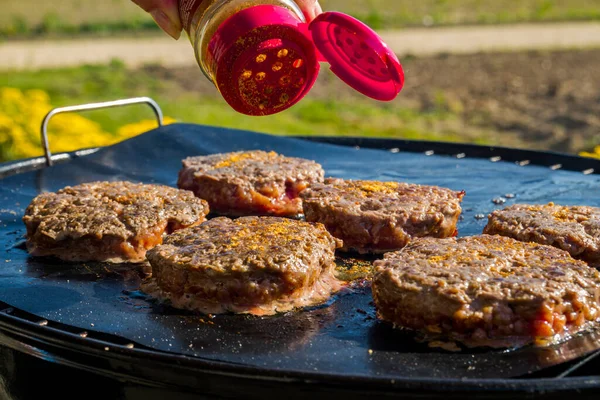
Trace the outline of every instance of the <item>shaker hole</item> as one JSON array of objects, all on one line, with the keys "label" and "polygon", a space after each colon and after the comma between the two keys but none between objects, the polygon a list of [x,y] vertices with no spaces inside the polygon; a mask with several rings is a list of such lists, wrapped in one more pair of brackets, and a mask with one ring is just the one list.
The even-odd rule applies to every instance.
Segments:
[{"label": "shaker hole", "polygon": [[283,65],[281,62],[276,62],[274,65],[273,63],[272,70],[276,72],[282,69]]},{"label": "shaker hole", "polygon": [[252,74],[252,71],[250,70],[243,70],[242,75],[241,73],[241,78],[245,80],[251,78]]},{"label": "shaker hole", "polygon": [[264,72],[260,72],[258,73],[257,73],[255,78],[257,81],[261,81],[265,79],[266,77],[266,73]]},{"label": "shaker hole", "polygon": [[283,93],[280,97],[280,102],[283,103],[287,103],[289,101],[289,97],[290,97],[287,93]]},{"label": "shaker hole", "polygon": [[267,57],[267,55],[265,54],[259,54],[256,58],[256,62],[259,63],[261,63],[265,61]]},{"label": "shaker hole", "polygon": [[351,46],[352,45],[354,44],[354,40],[353,42],[352,38],[347,38],[346,41],[347,44]]},{"label": "shaker hole", "polygon": [[373,57],[369,57],[367,60],[369,64],[370,64],[374,65],[375,63],[375,59]]},{"label": "shaker hole", "polygon": [[290,83],[290,77],[286,75],[284,76],[282,76],[279,80],[280,85],[285,86],[289,85]]},{"label": "shaker hole", "polygon": [[374,75],[376,74],[376,71],[372,68],[370,68],[367,70],[369,74]]},{"label": "shaker hole", "polygon": [[277,56],[279,58],[283,58],[287,56],[289,52],[287,48],[286,50],[285,48],[278,51]]},{"label": "shaker hole", "polygon": [[296,68],[300,68],[303,64],[303,60],[301,59],[296,59],[293,63],[293,67]]},{"label": "shaker hole", "polygon": [[259,108],[260,110],[264,110],[269,104],[269,101],[267,100],[262,100],[259,104]]}]

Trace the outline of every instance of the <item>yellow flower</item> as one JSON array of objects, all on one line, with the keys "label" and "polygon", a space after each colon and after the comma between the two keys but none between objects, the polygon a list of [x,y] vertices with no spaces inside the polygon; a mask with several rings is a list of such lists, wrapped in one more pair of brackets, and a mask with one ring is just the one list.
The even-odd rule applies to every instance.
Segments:
[{"label": "yellow flower", "polygon": [[579,153],[580,156],[587,157],[596,158],[600,159],[600,145],[599,145],[595,147],[593,152],[583,152]]},{"label": "yellow flower", "polygon": [[[128,138],[135,136],[153,129],[158,127],[156,120],[144,120],[139,122],[125,125],[117,130],[117,137]],[[163,125],[167,125],[177,122],[173,118],[167,117],[163,117]]]},{"label": "yellow flower", "polygon": [[[0,87],[0,161],[38,156],[44,154],[41,146],[40,129],[41,123],[46,114],[53,108],[48,94],[41,90],[35,90],[23,91],[13,88]],[[76,114],[62,114],[52,119],[48,132],[51,149],[54,153],[72,151],[85,148],[98,147],[110,145],[140,134],[157,127],[155,120],[146,120],[123,126],[115,132],[105,132],[98,123]],[[169,117],[165,117],[165,125],[176,121]]]},{"label": "yellow flower", "polygon": [[34,89],[27,91],[27,97],[32,101],[36,101],[34,102],[45,104],[49,104],[50,102],[50,98],[48,94],[42,90]]}]

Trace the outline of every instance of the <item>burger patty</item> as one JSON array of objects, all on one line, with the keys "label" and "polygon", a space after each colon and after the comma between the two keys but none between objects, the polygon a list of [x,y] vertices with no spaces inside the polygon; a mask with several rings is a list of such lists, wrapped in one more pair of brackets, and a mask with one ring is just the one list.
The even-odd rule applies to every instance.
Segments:
[{"label": "burger patty", "polygon": [[554,246],[568,252],[574,257],[587,262],[592,266],[600,268],[600,208],[584,206],[561,206],[550,203],[546,205],[533,205],[519,204],[510,206],[502,210],[494,211],[488,218],[488,223],[484,229],[484,233],[501,235],[514,238],[521,241],[532,242]]},{"label": "burger patty", "polygon": [[230,312],[267,315],[324,302],[335,292],[341,288],[341,284],[334,276],[334,251],[342,243],[330,235],[322,225],[276,217],[264,216],[260,217],[243,217],[233,220],[226,217],[214,218],[196,227],[179,231],[167,238],[164,243],[148,252],[147,257],[152,267],[153,277],[141,287],[145,292],[161,300],[168,300],[173,307],[213,314]]},{"label": "burger patty", "polygon": [[460,206],[464,193],[440,187],[393,182],[384,182],[327,178],[324,184],[315,184],[301,194],[304,212],[307,221],[323,223],[332,235],[344,241],[344,250],[355,250],[362,253],[380,253],[399,249],[405,246],[412,238],[428,236],[442,238],[457,235],[456,225],[461,212]]},{"label": "burger patty", "polygon": [[397,326],[439,335],[474,346],[506,347],[534,342],[540,339],[557,340],[582,330],[599,317],[600,273],[583,262],[572,258],[568,253],[550,246],[533,243],[525,243],[501,236],[480,235],[471,237],[440,239],[423,238],[414,241],[401,251],[386,254],[384,259],[375,262],[376,270],[372,286],[378,317]]},{"label": "burger patty", "polygon": [[206,202],[195,197],[191,192],[160,185],[142,184],[121,181],[117,182],[94,182],[61,189],[57,192],[41,194],[34,198],[26,210],[23,220],[27,229],[27,248],[32,256],[54,256],[67,261],[144,262],[147,250],[162,242],[164,235],[183,228],[199,224],[204,221],[209,210]]},{"label": "burger patty", "polygon": [[310,184],[323,181],[324,172],[321,166],[315,162],[299,158],[285,157],[274,152],[248,151],[192,157],[183,160],[183,167],[179,173],[178,186],[183,189],[192,190],[197,197],[207,200],[212,211],[224,215],[234,216],[253,215],[294,216],[302,214],[302,204],[298,195]]}]

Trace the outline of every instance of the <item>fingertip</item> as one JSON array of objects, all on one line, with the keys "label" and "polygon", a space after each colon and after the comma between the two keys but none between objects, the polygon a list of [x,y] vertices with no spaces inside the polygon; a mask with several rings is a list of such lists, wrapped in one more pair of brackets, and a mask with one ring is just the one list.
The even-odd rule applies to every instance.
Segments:
[{"label": "fingertip", "polygon": [[307,0],[299,2],[299,4],[308,23],[309,22],[316,18],[320,14],[323,12],[321,7],[318,1],[312,0]]},{"label": "fingertip", "polygon": [[315,4],[314,9],[315,17],[322,13],[324,13],[323,12],[322,8],[319,2],[317,1]]},{"label": "fingertip", "polygon": [[172,0],[168,1],[163,1],[164,6],[163,10],[168,17],[172,24],[172,34],[170,33],[173,38],[177,40],[180,37],[182,29],[182,25],[180,17],[178,1],[176,0]]},{"label": "fingertip", "polygon": [[181,25],[177,26],[177,23],[172,20],[164,11],[159,9],[151,10],[150,14],[159,27],[173,38],[176,40],[178,40],[181,34]]}]

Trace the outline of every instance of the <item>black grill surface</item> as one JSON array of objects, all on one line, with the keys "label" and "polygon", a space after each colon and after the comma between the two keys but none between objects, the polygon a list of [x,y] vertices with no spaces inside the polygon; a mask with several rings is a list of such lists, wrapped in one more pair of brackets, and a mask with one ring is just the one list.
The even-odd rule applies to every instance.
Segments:
[{"label": "black grill surface", "polygon": [[[497,208],[517,202],[600,206],[600,177],[591,171],[566,171],[557,166],[548,168],[557,156],[532,153],[547,166],[537,166],[524,159],[519,163],[470,156],[468,152],[442,156],[436,152],[404,151],[403,142],[369,141],[370,148],[341,145],[193,125],[175,124],[158,129],[84,157],[43,169],[8,176],[0,181],[0,299],[5,305],[32,314],[48,327],[69,326],[70,332],[99,337],[105,334],[118,336],[122,343],[131,343],[134,347],[192,357],[197,360],[214,360],[261,370],[357,377],[377,380],[434,379],[447,380],[500,379],[534,376],[559,365],[590,354],[600,346],[599,334],[593,332],[574,338],[566,343],[546,348],[529,347],[506,351],[480,349],[449,352],[417,343],[411,335],[393,330],[388,325],[377,321],[368,284],[335,297],[328,305],[309,310],[271,317],[227,316],[208,317],[166,308],[152,303],[137,291],[141,274],[136,268],[127,265],[111,266],[93,263],[69,264],[54,260],[29,258],[24,248],[22,214],[32,198],[41,192],[96,180],[126,180],[175,186],[182,159],[188,156],[252,149],[273,150],[284,155],[310,158],[322,164],[327,175],[344,178],[390,180],[445,186],[455,190],[465,190],[462,219],[459,224],[459,237],[481,233],[488,213]],[[565,369],[553,372],[559,376]]]}]

